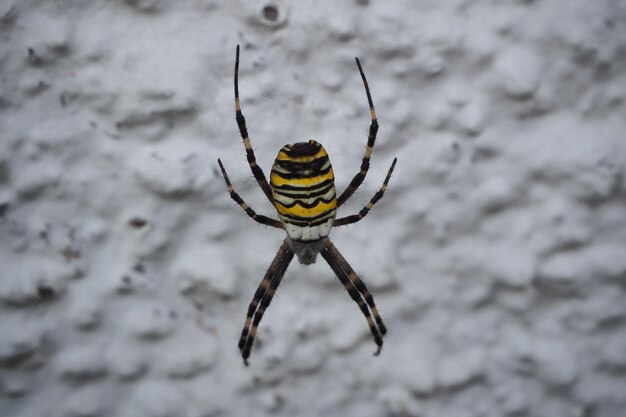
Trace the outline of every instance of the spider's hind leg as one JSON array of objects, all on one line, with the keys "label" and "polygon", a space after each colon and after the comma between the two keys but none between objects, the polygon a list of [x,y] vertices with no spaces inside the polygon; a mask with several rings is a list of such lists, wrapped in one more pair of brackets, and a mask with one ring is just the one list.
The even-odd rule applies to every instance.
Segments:
[{"label": "spider's hind leg", "polygon": [[239,95],[238,81],[239,63],[239,56],[240,48],[237,44],[236,53],[236,58],[234,74],[234,83],[235,105],[236,119],[240,134],[243,140],[249,166],[253,174],[259,185],[270,202],[273,204],[272,194],[266,178],[262,170],[257,163],[255,155],[248,134],[245,118],[241,110]]},{"label": "spider's hind leg", "polygon": [[369,106],[371,118],[371,123],[369,129],[367,145],[361,164],[360,171],[354,176],[349,185],[337,199],[337,208],[344,204],[358,188],[364,180],[369,169],[371,157],[375,143],[377,134],[379,127],[373,101],[370,93],[369,86],[361,65],[359,59],[355,58],[361,78],[363,82]]}]

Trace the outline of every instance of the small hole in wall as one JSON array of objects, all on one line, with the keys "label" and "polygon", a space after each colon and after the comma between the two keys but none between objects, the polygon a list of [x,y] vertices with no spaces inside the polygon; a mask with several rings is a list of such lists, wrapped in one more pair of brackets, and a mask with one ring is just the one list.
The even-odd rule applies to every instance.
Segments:
[{"label": "small hole in wall", "polygon": [[40,298],[50,298],[55,295],[55,290],[52,288],[42,284],[37,287],[38,294]]},{"label": "small hole in wall", "polygon": [[147,220],[137,217],[133,217],[135,218],[130,219],[128,223],[131,227],[133,227],[137,229],[144,227],[147,223]]},{"label": "small hole in wall", "polygon": [[277,6],[273,4],[270,4],[265,6],[262,10],[262,14],[263,18],[270,22],[277,22],[279,17],[279,11]]}]

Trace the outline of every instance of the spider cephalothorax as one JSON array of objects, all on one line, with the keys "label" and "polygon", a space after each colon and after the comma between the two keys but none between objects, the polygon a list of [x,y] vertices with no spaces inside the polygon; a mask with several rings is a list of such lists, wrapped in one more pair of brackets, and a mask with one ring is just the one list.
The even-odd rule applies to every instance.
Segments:
[{"label": "spider cephalothorax", "polygon": [[333,171],[328,155],[323,146],[314,140],[286,145],[280,150],[272,167],[269,185],[263,172],[257,163],[248,135],[245,119],[241,111],[238,88],[239,46],[237,46],[234,78],[236,119],[246,149],[247,159],[253,174],[267,198],[277,211],[280,221],[260,215],[250,208],[234,190],[223,165],[218,158],[218,162],[230,195],[252,219],[259,223],[286,230],[287,236],[260,284],[248,309],[246,320],[239,342],[239,348],[246,366],[258,326],[288,266],[295,254],[302,265],[314,263],[319,253],[325,259],[365,316],[378,348],[376,354],[380,354],[386,329],[375,305],[373,298],[365,285],[328,238],[332,228],[357,222],[362,219],[383,195],[395,166],[397,159],[393,161],[382,186],[366,206],[358,214],[336,219],[337,209],[350,197],[363,181],[369,168],[369,162],[375,141],[378,128],[377,118],[367,82],[358,58],[356,62],[365,88],[371,115],[371,120],[367,146],[360,170],[353,178],[348,187],[340,196],[336,196]]}]

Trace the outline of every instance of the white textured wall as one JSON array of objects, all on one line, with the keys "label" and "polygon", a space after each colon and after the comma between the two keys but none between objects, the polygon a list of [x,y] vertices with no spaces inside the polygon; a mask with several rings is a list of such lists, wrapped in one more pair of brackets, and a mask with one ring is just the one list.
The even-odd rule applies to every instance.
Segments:
[{"label": "white textured wall", "polygon": [[[450,1],[279,1],[276,22],[263,17],[264,2],[215,0],[43,1],[2,0],[0,10],[0,416],[364,416],[469,417],[473,416],[626,417],[626,3],[620,0]],[[240,94],[259,162],[267,171],[281,145],[315,137],[330,151],[340,191],[359,168],[369,122],[366,100],[353,58],[360,56],[370,83],[381,126],[369,177],[341,214],[357,212],[379,186],[394,155],[400,159],[386,196],[362,223],[332,232],[333,241],[370,286],[389,329],[381,357],[373,357],[374,345],[362,314],[323,262],[307,267],[293,263],[260,327],[249,369],[243,366],[236,344],[248,303],[283,238],[282,232],[256,225],[230,199],[217,169],[218,155],[225,162],[236,188],[259,213],[275,216],[248,169],[233,113],[232,73],[236,43],[242,44]]]}]

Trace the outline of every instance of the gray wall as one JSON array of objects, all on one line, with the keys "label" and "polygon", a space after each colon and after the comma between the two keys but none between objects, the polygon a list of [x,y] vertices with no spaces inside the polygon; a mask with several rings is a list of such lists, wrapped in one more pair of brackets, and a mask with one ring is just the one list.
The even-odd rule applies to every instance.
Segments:
[{"label": "gray wall", "polygon": [[[293,2],[136,0],[96,2],[4,0],[0,11],[0,416],[396,416],[459,417],[484,416],[607,417],[626,416],[626,175],[626,3],[618,0],[456,1],[313,1]],[[340,192],[358,170],[367,136],[370,112],[353,57],[360,57],[368,77],[381,126],[368,178],[339,215],[355,214],[378,189],[394,156],[399,160],[386,196],[361,223],[333,231],[331,238],[372,290],[389,330],[382,353],[378,358],[364,317],[322,259],[308,267],[293,263],[261,325],[249,368],[243,366],[236,344],[250,299],[284,237],[284,232],[254,224],[228,196],[216,162],[221,157],[237,190],[259,213],[276,217],[250,173],[234,118],[232,75],[236,43],[242,46],[240,88],[244,110],[259,163],[267,172],[282,145],[315,138],[329,150]]]}]

